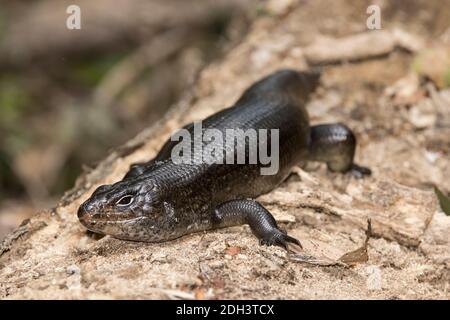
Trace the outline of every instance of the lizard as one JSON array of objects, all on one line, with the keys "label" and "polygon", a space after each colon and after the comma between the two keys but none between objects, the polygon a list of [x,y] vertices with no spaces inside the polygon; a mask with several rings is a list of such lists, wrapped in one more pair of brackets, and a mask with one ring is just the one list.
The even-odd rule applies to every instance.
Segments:
[{"label": "lizard", "polygon": [[[272,214],[262,205],[253,199],[274,189],[286,179],[294,166],[311,161],[325,162],[329,171],[352,174],[358,178],[371,174],[371,169],[355,164],[356,137],[348,127],[341,123],[310,125],[306,104],[320,82],[320,73],[312,71],[298,71],[290,69],[281,69],[252,84],[233,105],[210,116],[202,121],[203,128],[216,129],[223,133],[226,129],[278,129],[279,167],[275,174],[261,175],[261,163],[228,164],[224,163],[180,163],[173,161],[172,153],[178,142],[169,138],[154,159],[144,163],[133,164],[122,180],[112,184],[102,185],[78,208],[78,219],[88,230],[126,240],[149,242],[162,242],[172,240],[191,233],[239,225],[247,224],[261,244],[282,246],[288,251],[288,245],[301,249],[301,243],[278,226]],[[183,128],[193,134],[194,127],[193,122]],[[249,153],[246,147],[245,157],[248,161]],[[227,154],[223,149],[223,158]],[[236,141],[234,148],[239,147]]]}]

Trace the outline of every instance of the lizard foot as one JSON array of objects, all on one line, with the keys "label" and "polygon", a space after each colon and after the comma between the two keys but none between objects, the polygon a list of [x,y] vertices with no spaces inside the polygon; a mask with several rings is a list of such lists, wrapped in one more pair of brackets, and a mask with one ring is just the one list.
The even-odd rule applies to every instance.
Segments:
[{"label": "lizard foot", "polygon": [[279,229],[273,228],[271,232],[266,234],[260,238],[260,244],[270,246],[274,245],[282,247],[288,250],[288,244],[290,243],[295,245],[302,249],[302,245],[301,245],[300,241],[286,234],[286,233]]},{"label": "lizard foot", "polygon": [[369,176],[373,173],[372,172],[369,168],[357,165],[358,164],[352,164],[352,166],[349,171],[349,174],[356,178],[357,179],[361,179],[365,177],[365,176]]}]

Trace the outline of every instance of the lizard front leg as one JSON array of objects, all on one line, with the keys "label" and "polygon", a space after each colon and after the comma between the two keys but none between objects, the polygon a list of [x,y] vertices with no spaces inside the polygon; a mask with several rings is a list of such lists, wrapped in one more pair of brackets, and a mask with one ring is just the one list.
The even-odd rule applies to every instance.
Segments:
[{"label": "lizard front leg", "polygon": [[213,222],[213,226],[217,228],[233,226],[245,224],[249,225],[254,235],[259,239],[261,244],[268,245],[276,245],[288,249],[288,243],[293,243],[301,248],[300,242],[296,239],[287,235],[285,231],[281,230],[277,225],[276,221],[270,212],[257,202],[258,201],[243,199],[233,200],[220,204],[214,211]]}]

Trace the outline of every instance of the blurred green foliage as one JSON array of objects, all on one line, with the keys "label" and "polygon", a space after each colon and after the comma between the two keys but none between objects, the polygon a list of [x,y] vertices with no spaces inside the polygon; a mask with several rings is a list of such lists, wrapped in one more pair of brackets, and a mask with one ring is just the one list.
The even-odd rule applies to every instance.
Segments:
[{"label": "blurred green foliage", "polygon": [[[14,168],[15,158],[31,146],[59,145],[64,147],[66,154],[65,163],[58,173],[58,178],[56,182],[48,186],[50,194],[58,194],[72,186],[76,178],[80,173],[82,164],[91,163],[93,159],[100,158],[114,143],[117,138],[114,134],[113,114],[105,114],[105,110],[101,110],[95,106],[84,105],[73,101],[61,104],[58,100],[49,99],[61,89],[68,93],[71,88],[85,88],[81,91],[74,89],[75,95],[83,102],[83,97],[89,97],[92,91],[110,69],[119,63],[128,52],[125,51],[73,58],[63,70],[49,70],[43,78],[30,81],[24,73],[17,73],[8,72],[0,75],[0,199],[23,196],[26,191]],[[55,87],[55,91],[47,91],[57,82],[60,87]],[[83,143],[90,140],[91,144]]]},{"label": "blurred green foliage", "polygon": [[450,52],[448,47],[442,46],[444,47],[427,48],[417,53],[412,63],[412,68],[418,75],[425,76],[431,79],[441,88],[445,88],[450,87]]},{"label": "blurred green foliage", "polygon": [[1,125],[6,126],[18,120],[25,113],[30,101],[28,95],[26,91],[22,89],[23,85],[18,77],[11,75],[7,74],[0,77],[0,117]]},{"label": "blurred green foliage", "polygon": [[20,150],[27,146],[30,141],[30,136],[24,125],[24,120],[28,111],[30,110],[31,101],[28,92],[24,89],[24,85],[19,77],[9,74],[5,74],[0,77],[0,126],[5,132],[0,139],[0,148],[6,153],[11,154]]},{"label": "blurred green foliage", "polygon": [[444,75],[445,86],[448,87],[450,87],[450,66],[449,66],[446,71]]},{"label": "blurred green foliage", "polygon": [[106,73],[126,55],[126,53],[116,52],[97,57],[90,57],[73,61],[69,63],[69,72],[68,74],[72,81],[84,86],[89,87],[95,87],[100,81]]},{"label": "blurred green foliage", "polygon": [[444,212],[445,214],[450,216],[450,198],[441,191],[440,191],[435,185],[434,190],[438,198],[441,208]]},{"label": "blurred green foliage", "polygon": [[6,16],[0,12],[0,44],[2,40],[2,39],[4,35],[6,23]]},{"label": "blurred green foliage", "polygon": [[256,16],[259,17],[267,16],[271,16],[271,14],[268,10],[266,6],[262,3],[258,3],[256,6]]},{"label": "blurred green foliage", "polygon": [[2,150],[0,150],[0,201],[6,200],[5,199],[12,195],[16,196],[20,195],[24,192],[24,188],[15,175],[13,170],[11,166],[12,161],[10,156]]},{"label": "blurred green foliage", "polygon": [[12,167],[14,154],[25,148],[30,144],[30,135],[28,130],[26,130],[24,120],[29,109],[30,103],[30,99],[27,91],[23,89],[24,87],[20,78],[11,74],[3,74],[0,78],[0,171],[0,201],[10,195],[17,195],[22,193],[24,189],[19,180],[16,176]]}]

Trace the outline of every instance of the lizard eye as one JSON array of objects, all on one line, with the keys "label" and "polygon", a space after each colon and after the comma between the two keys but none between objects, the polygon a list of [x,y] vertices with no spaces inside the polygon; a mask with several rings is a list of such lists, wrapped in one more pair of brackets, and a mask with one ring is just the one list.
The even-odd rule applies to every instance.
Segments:
[{"label": "lizard eye", "polygon": [[131,195],[125,195],[116,202],[116,205],[121,206],[125,206],[129,205],[134,201],[134,197]]}]

